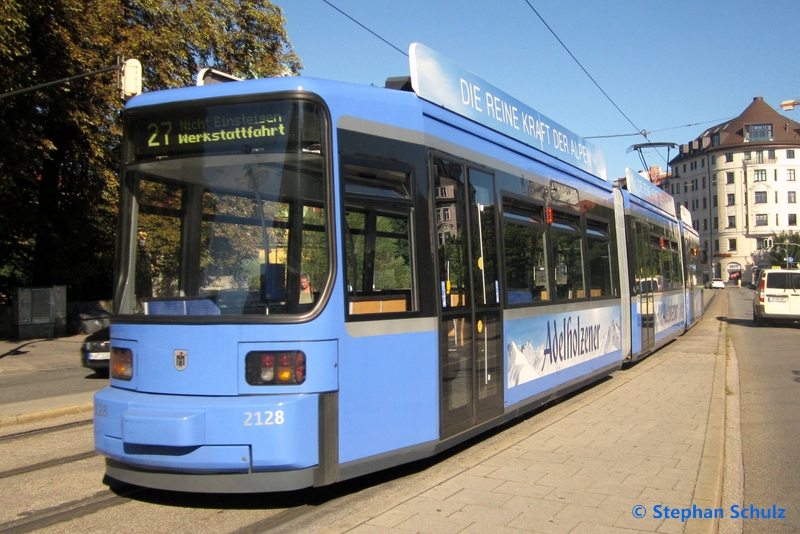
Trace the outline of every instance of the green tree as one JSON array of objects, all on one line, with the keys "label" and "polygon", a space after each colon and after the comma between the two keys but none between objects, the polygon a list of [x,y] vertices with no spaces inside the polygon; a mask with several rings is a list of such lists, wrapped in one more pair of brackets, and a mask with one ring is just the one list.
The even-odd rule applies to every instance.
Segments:
[{"label": "green tree", "polygon": [[[67,284],[70,299],[110,298],[120,141],[119,116],[122,106],[112,72],[5,98],[0,105],[0,302],[8,299],[13,286]],[[192,85],[199,68],[210,67],[248,78],[297,73],[302,67],[289,42],[281,9],[265,0],[51,0],[38,2],[7,0],[0,2],[0,94],[97,70],[115,64],[117,56],[136,57],[143,63],[143,87],[149,91]]]},{"label": "green tree", "polygon": [[796,267],[799,260],[800,262],[800,234],[795,233],[781,232],[783,233],[773,235],[773,246],[769,252],[769,260],[772,266],[777,266],[786,267],[787,263],[787,258],[791,257],[794,258],[794,263],[789,267]]}]

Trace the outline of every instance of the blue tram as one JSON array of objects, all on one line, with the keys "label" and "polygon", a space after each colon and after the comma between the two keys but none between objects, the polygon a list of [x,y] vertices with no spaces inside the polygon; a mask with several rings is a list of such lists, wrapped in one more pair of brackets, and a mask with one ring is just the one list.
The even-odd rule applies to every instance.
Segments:
[{"label": "blue tram", "polygon": [[110,386],[95,395],[95,449],[106,457],[107,476],[141,486],[195,492],[264,492],[321,486],[432,455],[602,377],[680,334],[698,314],[687,315],[685,252],[678,219],[626,184],[607,182],[601,153],[581,138],[419,44],[411,46],[411,79],[391,79],[386,89],[295,77],[247,81],[150,93],[133,98],[126,107],[115,283]]}]

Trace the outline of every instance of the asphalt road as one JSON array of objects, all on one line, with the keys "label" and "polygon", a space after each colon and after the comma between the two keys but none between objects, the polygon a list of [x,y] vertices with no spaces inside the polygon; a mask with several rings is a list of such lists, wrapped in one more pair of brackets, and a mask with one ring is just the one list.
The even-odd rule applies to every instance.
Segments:
[{"label": "asphalt road", "polygon": [[42,371],[36,372],[23,372],[4,375],[0,375],[0,404],[8,404],[18,402],[36,400],[45,398],[99,390],[108,385],[108,379],[99,377],[92,371],[76,365],[74,368]]},{"label": "asphalt road", "polygon": [[92,371],[81,366],[80,361],[80,347],[84,336],[73,336],[60,339],[57,343],[38,340],[24,341],[3,341],[0,353],[0,404],[6,404],[99,390],[108,385],[108,379],[101,378]]},{"label": "asphalt road", "polygon": [[800,532],[800,455],[797,450],[800,439],[800,325],[757,327],[752,320],[753,290],[732,288],[727,290],[729,334],[738,356],[740,381],[742,442],[744,470],[744,507],[753,504],[757,511],[771,513],[773,504],[786,510],[786,519],[777,520],[747,519],[743,521],[743,533]]}]

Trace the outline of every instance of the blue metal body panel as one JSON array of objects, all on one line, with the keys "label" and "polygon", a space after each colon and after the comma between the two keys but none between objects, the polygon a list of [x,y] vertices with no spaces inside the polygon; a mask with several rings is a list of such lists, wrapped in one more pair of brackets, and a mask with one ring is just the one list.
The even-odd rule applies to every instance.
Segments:
[{"label": "blue metal body panel", "polygon": [[95,445],[98,452],[121,462],[136,465],[212,472],[217,470],[254,471],[275,471],[304,468],[316,465],[318,461],[318,397],[310,394],[227,397],[185,396],[142,394],[115,388],[106,388],[95,394]]},{"label": "blue metal body panel", "polygon": [[438,331],[419,333],[378,335],[367,337],[346,337],[341,340],[342,348],[339,403],[340,413],[340,462],[347,462],[439,439]]},{"label": "blue metal body panel", "polygon": [[[212,395],[229,396],[241,394],[269,394],[335,391],[338,387],[338,351],[336,341],[291,341],[299,338],[301,329],[305,335],[321,334],[321,329],[315,327],[316,323],[304,325],[216,325],[212,327],[199,325],[144,325],[114,324],[111,329],[112,346],[130,348],[134,354],[134,376],[130,382],[112,378],[111,384],[116,387],[160,394],[187,395]],[[244,356],[252,350],[302,350],[307,358],[306,380],[303,384],[286,386],[253,386],[245,383]],[[174,350],[186,351],[186,369],[178,370],[175,365]],[[278,341],[282,338],[290,341]]]}]

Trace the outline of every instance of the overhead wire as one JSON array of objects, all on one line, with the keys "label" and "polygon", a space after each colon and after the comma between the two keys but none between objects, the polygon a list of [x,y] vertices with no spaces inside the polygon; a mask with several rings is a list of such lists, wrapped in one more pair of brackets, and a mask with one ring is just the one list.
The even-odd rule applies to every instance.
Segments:
[{"label": "overhead wire", "polygon": [[[581,63],[540,14],[532,5],[529,0],[525,0],[527,4],[545,26],[564,49],[598,89],[621,115],[636,129],[636,133],[586,137],[587,139],[594,138],[603,138],[636,136],[640,135],[649,140],[648,135],[655,132],[684,127],[680,126],[661,130],[647,131],[638,127],[616,103]],[[336,6],[328,0],[321,0],[326,4],[380,40],[408,58],[408,54],[371,29],[357,20],[353,17]],[[696,123],[685,126],[690,126],[704,123]]]},{"label": "overhead wire", "polygon": [[[724,123],[734,118],[732,117],[722,119],[718,119],[700,122],[666,128],[644,132],[648,135],[655,133],[677,129],[712,123]],[[619,137],[637,136],[641,134],[641,132],[635,132],[637,133],[616,134],[592,136],[584,136],[585,139],[610,138]]]},{"label": "overhead wire", "polygon": [[551,33],[555,38],[600,91],[619,112],[637,131],[637,134],[632,135],[641,135],[647,140],[647,133],[644,129],[640,129],[622,110],[606,92],[581,63],[569,49],[550,26],[533,6],[529,0],[525,0],[527,4]]},{"label": "overhead wire", "polygon": [[321,0],[344,16],[346,17],[382,41],[402,54],[408,58],[408,54],[364,25],[351,16],[346,13],[337,7],[327,0]]}]

